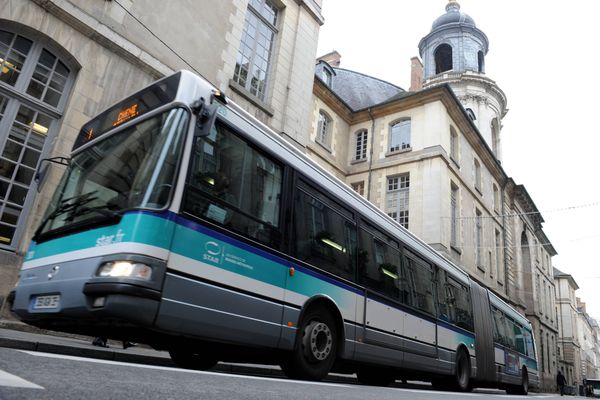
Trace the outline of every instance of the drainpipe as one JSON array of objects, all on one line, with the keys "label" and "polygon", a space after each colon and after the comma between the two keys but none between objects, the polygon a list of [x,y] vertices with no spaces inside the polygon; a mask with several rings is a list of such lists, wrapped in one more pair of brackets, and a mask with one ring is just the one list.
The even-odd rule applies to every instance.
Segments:
[{"label": "drainpipe", "polygon": [[367,200],[370,201],[371,186],[372,170],[373,154],[374,146],[374,142],[375,130],[374,132],[375,125],[375,121],[371,113],[371,108],[367,110],[372,122],[371,127],[370,149],[369,153],[368,172],[367,196]]},{"label": "drainpipe", "polygon": [[502,221],[503,243],[504,265],[504,283],[505,295],[510,298],[509,290],[508,273],[508,257],[507,234],[506,230],[507,228],[507,220],[505,200],[506,194],[505,195],[507,182],[505,180],[502,187],[501,195],[501,199],[502,207],[501,205]]}]

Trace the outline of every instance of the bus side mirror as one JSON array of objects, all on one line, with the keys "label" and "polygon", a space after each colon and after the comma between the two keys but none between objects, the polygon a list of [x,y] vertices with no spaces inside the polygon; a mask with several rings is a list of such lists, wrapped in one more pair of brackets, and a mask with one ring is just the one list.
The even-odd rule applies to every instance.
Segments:
[{"label": "bus side mirror", "polygon": [[197,115],[195,130],[195,137],[205,137],[209,135],[217,117],[218,105],[214,104],[210,104],[208,105],[204,104],[198,108]]},{"label": "bus side mirror", "polygon": [[34,179],[37,184],[37,191],[39,192],[41,188],[41,183],[45,177],[48,169],[48,163],[44,167],[44,162],[49,163],[54,163],[66,166],[70,164],[71,159],[64,157],[54,157],[52,158],[47,158],[43,159],[39,162],[38,167],[34,176]]}]

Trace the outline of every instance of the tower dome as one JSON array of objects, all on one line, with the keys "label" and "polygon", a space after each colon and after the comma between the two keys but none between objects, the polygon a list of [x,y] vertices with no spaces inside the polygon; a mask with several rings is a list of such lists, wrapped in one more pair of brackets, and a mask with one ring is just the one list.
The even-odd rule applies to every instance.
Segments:
[{"label": "tower dome", "polygon": [[432,31],[444,25],[453,24],[460,24],[469,25],[474,27],[476,26],[474,20],[468,15],[464,13],[460,12],[460,4],[456,1],[450,1],[446,7],[446,13],[439,17],[433,22],[432,27]]},{"label": "tower dome", "polygon": [[460,11],[460,6],[457,0],[449,0],[445,7],[446,12],[433,22],[431,31],[419,41],[419,50],[423,65],[423,88],[444,84],[448,84],[461,102],[467,113],[495,155],[497,159],[501,161],[500,133],[502,126],[501,122],[507,111],[506,104],[506,96],[496,83],[485,75],[485,57],[488,51],[489,42],[487,36],[476,25],[474,20],[468,15]]}]

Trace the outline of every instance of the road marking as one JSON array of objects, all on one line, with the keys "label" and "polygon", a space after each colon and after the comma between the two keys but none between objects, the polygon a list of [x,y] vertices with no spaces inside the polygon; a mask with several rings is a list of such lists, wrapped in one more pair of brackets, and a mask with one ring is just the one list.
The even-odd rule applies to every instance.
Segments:
[{"label": "road marking", "polygon": [[0,369],[0,386],[16,387],[23,388],[40,389],[44,389],[43,387],[35,384],[19,377],[6,372]]},{"label": "road marking", "polygon": [[[91,358],[40,352],[22,350],[18,350],[24,353],[38,357],[42,357],[94,363],[125,366],[166,371],[181,372],[205,375],[232,377],[251,380],[269,381],[278,382],[283,381],[306,385],[325,386],[329,387],[350,388],[355,389],[363,385],[322,382],[317,382],[294,380],[288,379],[283,377],[279,378],[252,376],[220,372],[202,371],[193,370],[170,367],[149,365]],[[527,397],[523,396],[506,395],[504,391],[496,391],[488,390],[487,392],[481,393],[447,392],[443,392],[444,396],[464,398],[469,397],[501,398],[520,399],[539,397],[548,397],[548,394],[531,394]],[[425,393],[440,394],[439,391],[424,389],[411,389],[387,387],[379,387],[379,389],[390,390],[421,394]]]},{"label": "road marking", "polygon": [[18,350],[24,353],[35,356],[68,360],[79,361],[103,364],[115,365],[167,371],[182,372],[205,375],[233,377],[252,380],[273,381],[281,381],[292,382],[307,385],[313,385],[346,388],[354,388],[358,385],[339,384],[335,383],[292,380],[285,378],[276,378],[252,376],[219,372],[202,371],[160,366],[149,365],[98,359],[65,355],[30,351],[22,350]]}]

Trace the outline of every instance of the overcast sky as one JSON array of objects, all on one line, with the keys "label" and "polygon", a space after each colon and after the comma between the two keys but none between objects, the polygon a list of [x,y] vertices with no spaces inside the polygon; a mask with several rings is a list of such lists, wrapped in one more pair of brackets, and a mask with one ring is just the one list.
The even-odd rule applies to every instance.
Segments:
[{"label": "overcast sky", "polygon": [[[593,317],[600,318],[600,176],[600,130],[597,125],[600,114],[600,73],[596,69],[600,64],[598,41],[600,37],[600,0],[459,0],[461,11],[472,17],[478,27],[487,35],[490,44],[485,63],[487,77],[494,80],[507,96],[509,112],[504,119],[502,133],[503,166],[507,174],[518,184],[524,185],[544,218],[544,230],[558,254],[553,260],[553,266],[573,276],[580,287],[576,294],[587,303],[588,311]],[[321,27],[318,56],[336,50],[342,55],[340,67],[356,71],[385,80],[408,90],[410,83],[410,58],[418,55],[419,40],[430,32],[432,22],[445,12],[446,0],[369,0],[323,0],[325,24]]]}]

